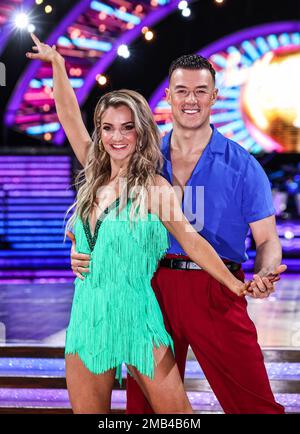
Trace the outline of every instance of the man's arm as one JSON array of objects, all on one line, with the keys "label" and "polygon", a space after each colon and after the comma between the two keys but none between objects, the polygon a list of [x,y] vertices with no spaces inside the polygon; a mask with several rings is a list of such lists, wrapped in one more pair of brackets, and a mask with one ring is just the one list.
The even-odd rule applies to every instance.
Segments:
[{"label": "man's arm", "polygon": [[256,247],[256,256],[255,263],[254,272],[258,274],[266,275],[272,272],[281,264],[282,256],[282,250],[278,235],[276,229],[276,222],[274,216],[271,216],[249,224],[250,226],[255,243]]}]

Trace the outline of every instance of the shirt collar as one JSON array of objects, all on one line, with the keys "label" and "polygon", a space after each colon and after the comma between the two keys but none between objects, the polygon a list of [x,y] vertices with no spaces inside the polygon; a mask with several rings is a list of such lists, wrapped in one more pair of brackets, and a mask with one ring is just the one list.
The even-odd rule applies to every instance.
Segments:
[{"label": "shirt collar", "polygon": [[[218,153],[218,154],[222,154],[224,153],[226,148],[227,140],[213,125],[210,125],[212,129],[212,135],[210,140],[207,146],[211,149],[210,150],[213,154]],[[170,160],[170,143],[173,130],[172,130],[164,136],[162,140],[162,145],[161,149],[164,156],[167,160]]]}]

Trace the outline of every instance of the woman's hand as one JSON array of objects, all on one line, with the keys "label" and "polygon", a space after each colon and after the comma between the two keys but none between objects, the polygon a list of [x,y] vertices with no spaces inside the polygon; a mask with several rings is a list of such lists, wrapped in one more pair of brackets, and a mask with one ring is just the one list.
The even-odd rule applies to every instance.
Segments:
[{"label": "woman's hand", "polygon": [[240,280],[236,279],[237,282],[230,287],[228,288],[237,295],[241,297],[246,296],[244,295],[249,295],[249,291],[252,281],[242,282]]},{"label": "woman's hand", "polygon": [[52,47],[48,45],[43,43],[39,40],[37,36],[32,33],[30,34],[35,44],[32,48],[36,53],[27,52],[25,56],[31,59],[38,60],[51,63],[55,60],[59,59],[63,59],[63,57],[56,51],[56,47],[54,44]]}]

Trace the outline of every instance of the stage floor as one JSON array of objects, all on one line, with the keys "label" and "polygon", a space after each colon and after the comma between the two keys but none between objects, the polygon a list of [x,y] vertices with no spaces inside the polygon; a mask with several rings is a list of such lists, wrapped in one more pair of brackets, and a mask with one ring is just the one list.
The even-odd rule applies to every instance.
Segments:
[{"label": "stage floor", "polygon": [[[69,413],[71,409],[66,388],[64,352],[65,331],[68,324],[74,288],[72,283],[52,284],[44,284],[10,284],[0,285],[0,379],[2,385],[0,389],[0,413]],[[248,297],[248,307],[249,313],[257,327],[259,342],[263,349],[266,366],[273,391],[278,401],[284,405],[288,413],[300,413],[300,274],[287,275],[278,283],[276,292],[266,300],[255,300]],[[190,349],[185,374],[185,387],[195,413],[222,413],[221,408],[193,354]],[[124,368],[123,375],[124,379],[122,388],[115,384],[112,399],[113,412],[123,413],[126,405],[126,373]]]}]

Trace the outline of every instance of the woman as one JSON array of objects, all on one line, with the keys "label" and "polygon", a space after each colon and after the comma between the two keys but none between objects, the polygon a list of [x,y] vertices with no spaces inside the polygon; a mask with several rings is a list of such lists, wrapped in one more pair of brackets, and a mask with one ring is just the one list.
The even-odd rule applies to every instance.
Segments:
[{"label": "woman", "polygon": [[[158,174],[163,160],[159,148],[160,137],[150,109],[145,99],[136,92],[127,90],[109,92],[99,100],[94,113],[95,128],[86,164],[78,179],[78,192],[74,213],[67,225],[67,230],[74,227],[78,251],[91,254],[91,270],[84,280],[76,279],[72,310],[66,338],[66,376],[70,400],[74,413],[109,413],[112,390],[115,376],[121,381],[121,364],[125,362],[130,374],[134,376],[156,413],[192,413],[173,354],[173,340],[165,329],[162,315],[151,286],[151,279],[159,261],[168,247],[168,231],[174,235],[191,259],[238,295],[244,295],[249,285],[241,282],[233,276],[206,240],[197,234],[184,216],[172,186]],[[68,81],[62,58],[53,47],[43,44],[33,35],[38,53],[27,53],[28,57],[52,62],[54,79],[54,96],[59,118],[69,139],[86,141],[89,136],[83,124],[75,95]],[[82,125],[81,138],[72,136],[73,115]],[[72,108],[72,118],[66,116],[66,99]]]}]

